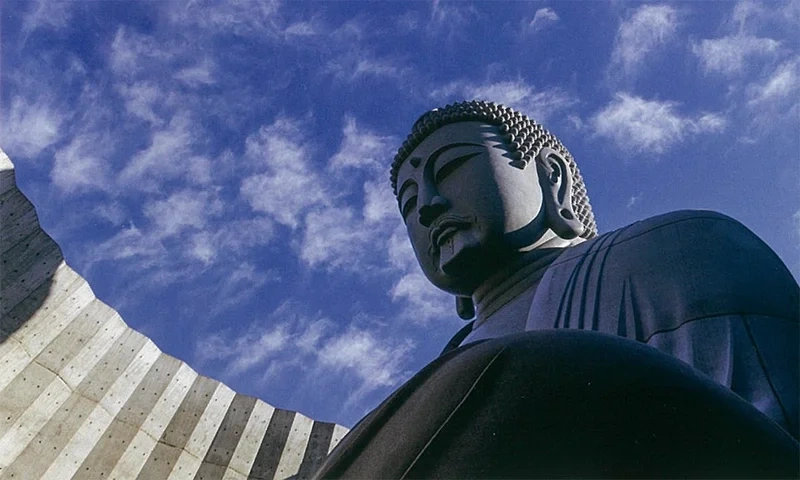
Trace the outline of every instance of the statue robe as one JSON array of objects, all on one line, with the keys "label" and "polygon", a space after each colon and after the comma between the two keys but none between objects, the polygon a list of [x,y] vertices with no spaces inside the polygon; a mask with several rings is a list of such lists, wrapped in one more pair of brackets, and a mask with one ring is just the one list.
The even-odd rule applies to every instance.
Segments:
[{"label": "statue robe", "polygon": [[707,211],[679,211],[651,218],[603,235],[567,250],[551,263],[538,285],[525,323],[494,328],[488,324],[471,332],[463,343],[525,331],[566,328],[597,331],[645,343],[685,362],[745,399],[797,438],[800,376],[798,350],[800,343],[800,291],[790,272],[770,248],[739,222],[718,213]]},{"label": "statue robe", "polygon": [[472,331],[468,327],[453,339],[441,356],[418,373],[357,425],[336,448],[317,474],[320,478],[478,478],[736,476],[798,476],[797,410],[798,404],[798,335],[800,296],[796,282],[774,252],[738,222],[714,212],[683,211],[652,218],[606,234],[564,251],[548,266],[535,291],[528,317],[494,324],[490,319]]}]

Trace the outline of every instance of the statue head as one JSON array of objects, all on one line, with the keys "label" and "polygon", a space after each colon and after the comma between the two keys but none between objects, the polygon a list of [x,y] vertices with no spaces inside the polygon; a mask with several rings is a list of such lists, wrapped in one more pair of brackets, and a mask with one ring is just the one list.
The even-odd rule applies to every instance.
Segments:
[{"label": "statue head", "polygon": [[392,186],[415,253],[425,275],[436,286],[458,296],[469,296],[486,279],[496,271],[528,251],[555,246],[563,246],[596,236],[597,230],[583,180],[573,158],[559,140],[534,121],[510,108],[489,102],[472,101],[454,104],[427,112],[416,121],[410,134],[394,158],[391,169]]}]

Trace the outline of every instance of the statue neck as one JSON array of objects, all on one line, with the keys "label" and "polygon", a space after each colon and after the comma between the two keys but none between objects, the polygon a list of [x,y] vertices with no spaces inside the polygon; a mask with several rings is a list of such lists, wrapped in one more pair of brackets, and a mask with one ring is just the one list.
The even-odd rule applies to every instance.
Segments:
[{"label": "statue neck", "polygon": [[546,271],[548,266],[568,247],[581,243],[585,240],[579,238],[569,242],[564,242],[556,247],[546,248],[538,248],[521,254],[514,260],[492,275],[475,290],[472,296],[476,309],[476,317],[475,328],[484,323],[495,313],[525,292],[535,287]]}]

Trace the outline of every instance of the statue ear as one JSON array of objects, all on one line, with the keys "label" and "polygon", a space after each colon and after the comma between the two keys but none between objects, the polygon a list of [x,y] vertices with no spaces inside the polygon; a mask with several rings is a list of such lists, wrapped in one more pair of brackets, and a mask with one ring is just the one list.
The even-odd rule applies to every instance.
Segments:
[{"label": "statue ear", "polygon": [[565,159],[555,150],[545,147],[540,151],[535,160],[540,184],[542,189],[544,206],[548,225],[559,237],[566,239],[576,238],[584,232],[585,227],[577,217],[572,201],[572,174]]},{"label": "statue ear", "polygon": [[469,320],[473,318],[475,314],[475,309],[474,304],[471,297],[467,296],[455,296],[456,304],[457,315],[464,320]]}]

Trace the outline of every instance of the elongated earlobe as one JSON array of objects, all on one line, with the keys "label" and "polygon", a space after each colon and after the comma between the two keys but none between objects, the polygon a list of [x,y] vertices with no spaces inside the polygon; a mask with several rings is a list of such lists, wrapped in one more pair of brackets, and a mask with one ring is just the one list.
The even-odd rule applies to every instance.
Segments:
[{"label": "elongated earlobe", "polygon": [[469,320],[474,318],[475,313],[475,309],[474,304],[471,297],[465,296],[455,296],[456,303],[456,307],[457,313],[459,317],[465,320]]},{"label": "elongated earlobe", "polygon": [[581,235],[585,227],[577,217],[572,201],[572,175],[563,157],[553,149],[543,148],[536,157],[537,169],[542,189],[544,206],[548,225],[558,236],[564,239],[572,239]]}]

